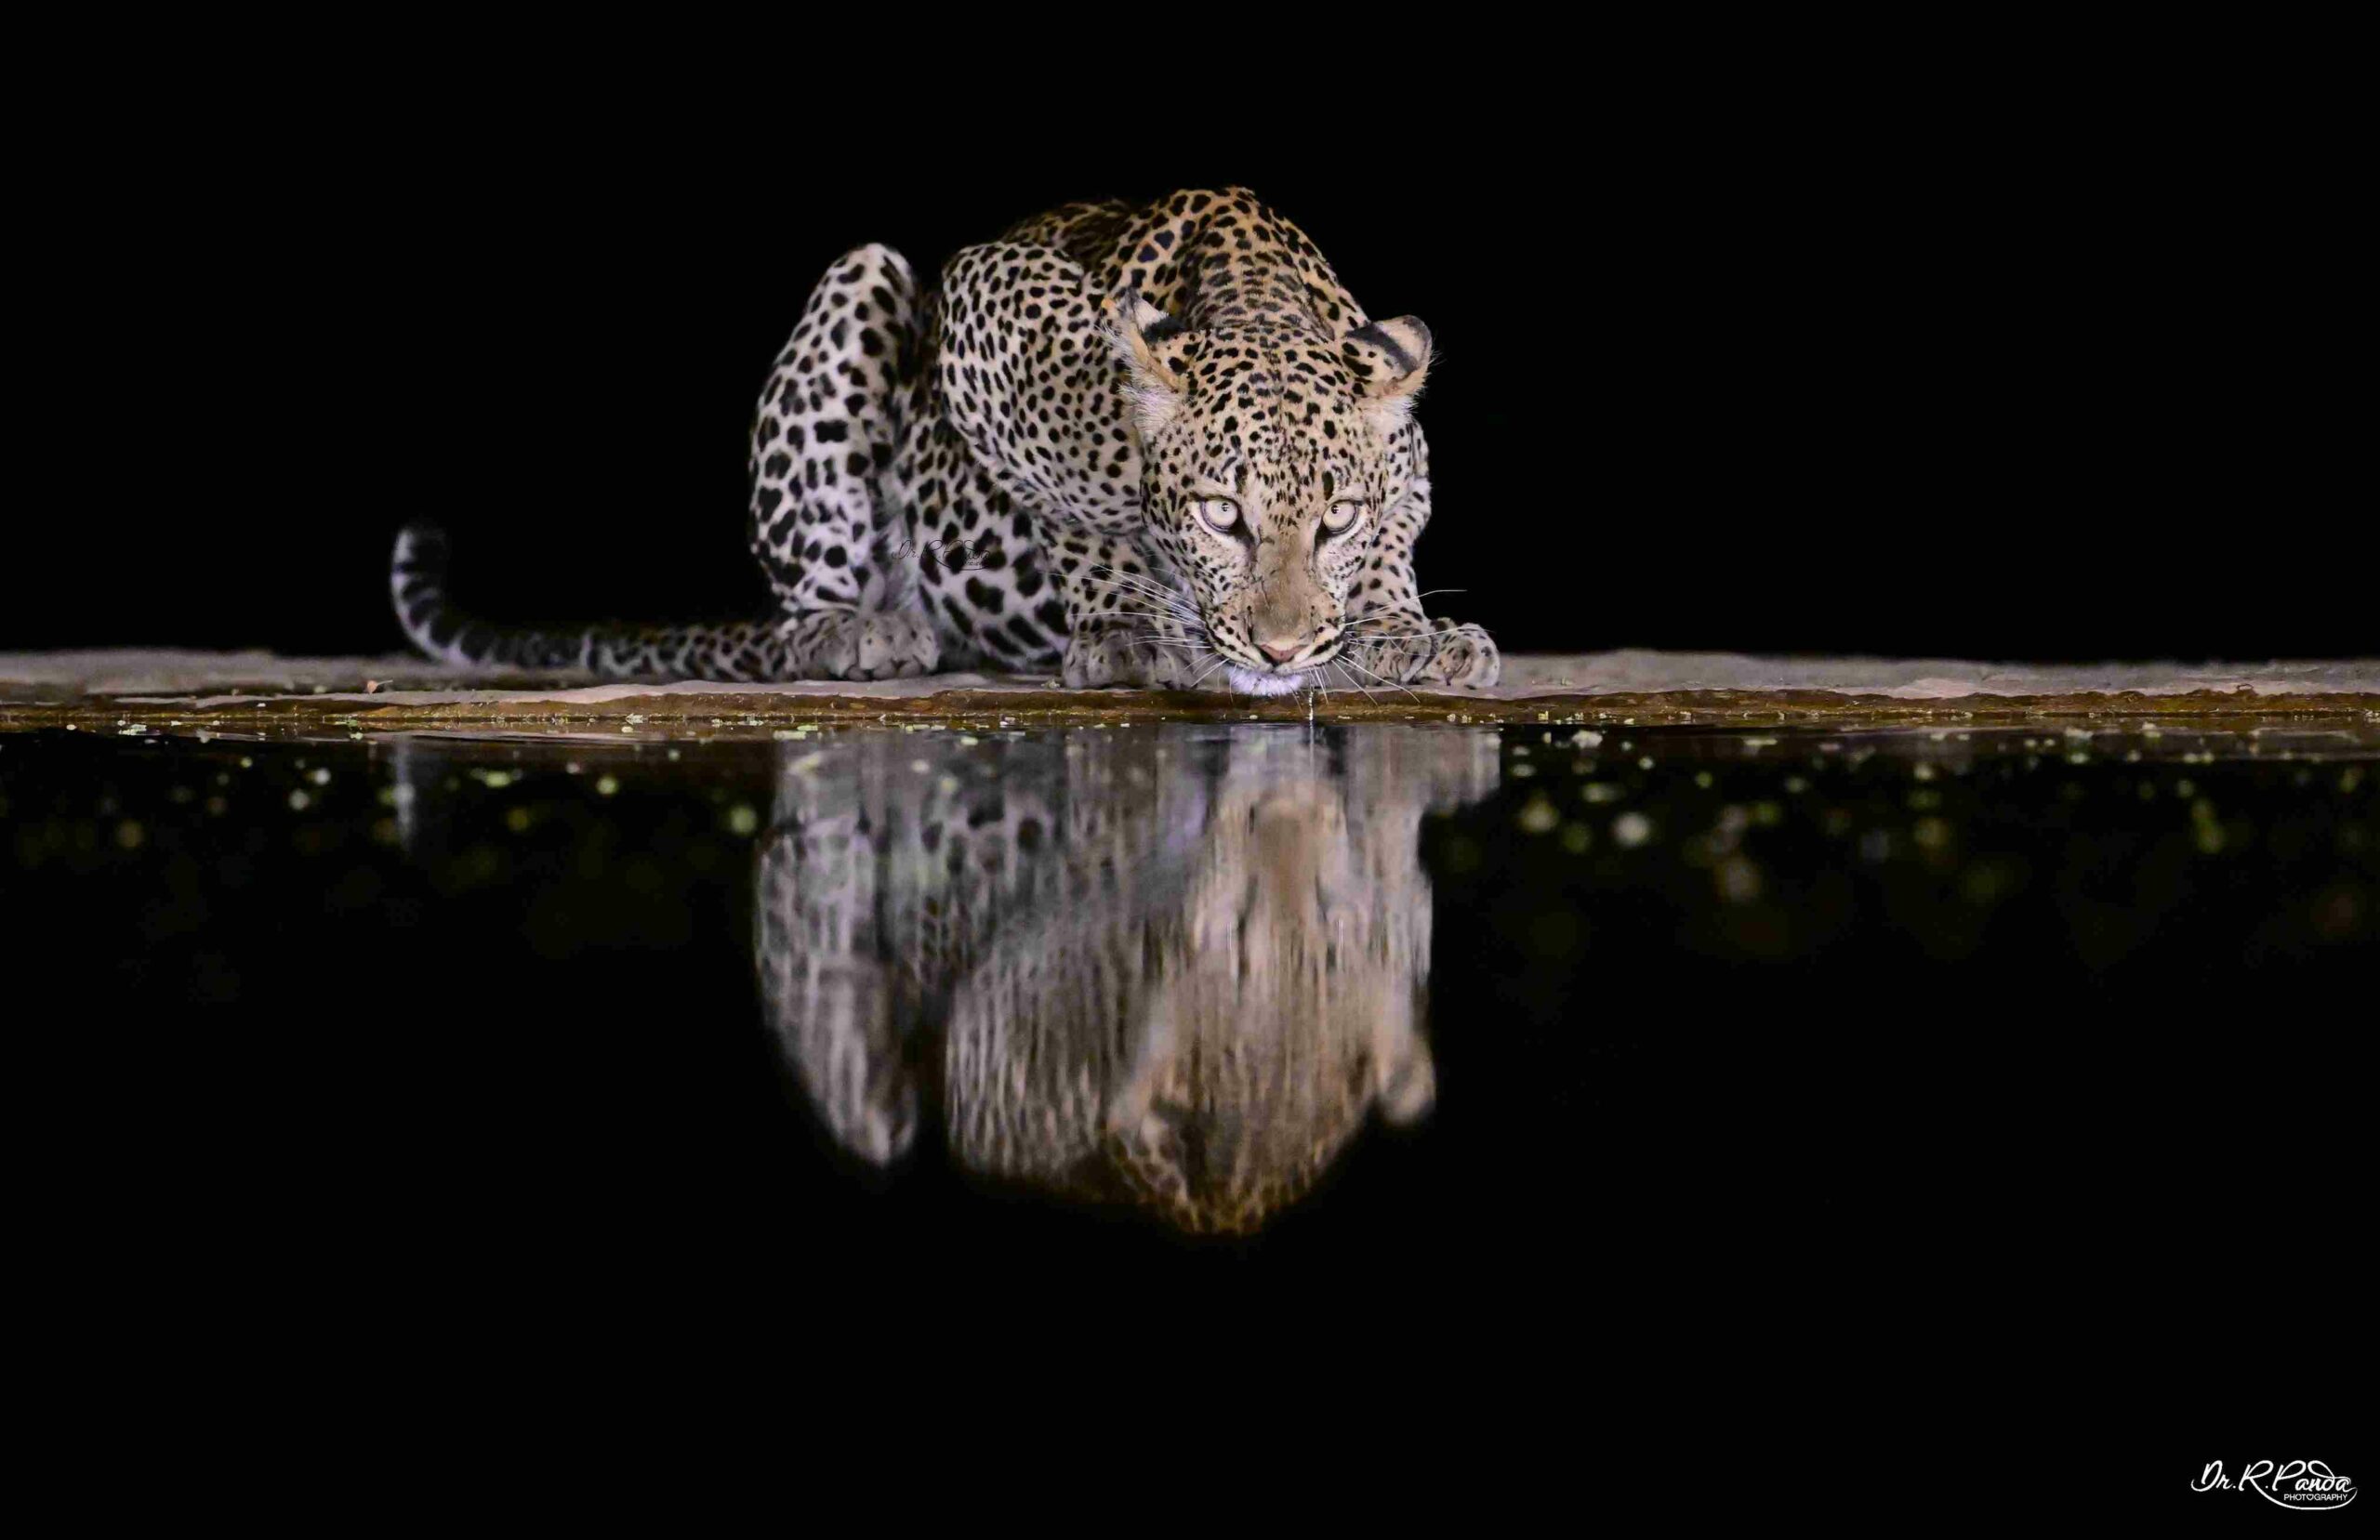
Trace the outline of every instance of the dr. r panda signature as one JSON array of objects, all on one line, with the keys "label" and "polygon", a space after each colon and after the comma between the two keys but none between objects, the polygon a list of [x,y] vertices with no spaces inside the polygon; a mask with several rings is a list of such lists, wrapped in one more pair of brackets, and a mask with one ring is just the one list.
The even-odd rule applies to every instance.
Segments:
[{"label": "dr. r panda signature", "polygon": [[2294,1460],[2278,1466],[2272,1459],[2254,1461],[2245,1468],[2235,1484],[2220,1462],[2209,1462],[2190,1489],[2197,1492],[2235,1490],[2253,1492],[2278,1506],[2293,1508],[2341,1508],[2353,1501],[2359,1490],[2349,1479],[2336,1475],[2320,1460]]}]

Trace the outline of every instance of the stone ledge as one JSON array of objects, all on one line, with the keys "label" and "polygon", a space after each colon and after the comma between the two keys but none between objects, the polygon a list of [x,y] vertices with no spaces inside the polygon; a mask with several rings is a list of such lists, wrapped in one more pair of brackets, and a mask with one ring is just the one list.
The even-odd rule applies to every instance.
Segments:
[{"label": "stone ledge", "polygon": [[1862,658],[1771,658],[1642,651],[1508,657],[1504,683],[1487,691],[1377,688],[1259,699],[1212,692],[1059,690],[1047,678],[959,673],[874,683],[592,682],[585,678],[456,671],[408,656],[285,659],[266,652],[118,652],[0,655],[0,731],[364,731],[482,728],[539,731],[652,727],[655,733],[945,720],[1021,725],[1138,720],[1409,720],[1873,725],[1937,721],[2004,723],[2091,717],[2228,719],[2319,717],[2380,722],[2380,660],[2225,665],[2141,664],[2034,665]]}]

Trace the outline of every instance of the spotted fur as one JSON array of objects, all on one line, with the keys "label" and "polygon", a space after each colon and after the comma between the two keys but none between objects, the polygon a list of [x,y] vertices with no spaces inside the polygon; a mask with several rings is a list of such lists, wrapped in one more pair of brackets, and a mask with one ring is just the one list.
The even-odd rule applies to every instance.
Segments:
[{"label": "spotted fur", "polygon": [[398,614],[417,647],[448,661],[629,676],[752,679],[888,678],[957,667],[1061,673],[1067,685],[1223,686],[1258,694],[1331,685],[1494,683],[1499,655],[1485,631],[1426,615],[1411,573],[1412,547],[1432,510],[1427,446],[1411,407],[1430,368],[1431,335],[1412,317],[1370,321],[1303,233],[1243,189],[1181,192],[1148,205],[1070,204],[957,255],[935,293],[922,291],[901,255],[877,244],[846,254],[813,291],[761,397],[751,439],[749,544],[777,599],[775,615],[738,625],[535,632],[493,626],[458,612],[444,599],[444,541],[422,528],[400,536],[390,579]]},{"label": "spotted fur", "polygon": [[1435,1078],[1425,1026],[1433,905],[1418,833],[1424,811],[1467,806],[1494,790],[1498,757],[1492,734],[1395,726],[1316,743],[1303,729],[1255,727],[1191,745],[1143,733],[1094,732],[963,745],[951,738],[858,735],[786,753],[758,874],[756,956],[765,1013],[808,1103],[840,1147],[872,1166],[893,1167],[923,1141],[972,1173],[1078,1198],[1121,1202],[1195,1232],[1248,1233],[1310,1190],[1370,1118],[1408,1125],[1432,1105]]}]

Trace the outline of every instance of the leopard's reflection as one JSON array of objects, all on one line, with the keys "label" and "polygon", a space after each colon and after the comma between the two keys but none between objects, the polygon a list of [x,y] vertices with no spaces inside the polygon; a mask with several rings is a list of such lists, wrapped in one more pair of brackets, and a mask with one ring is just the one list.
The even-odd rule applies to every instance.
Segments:
[{"label": "leopard's reflection", "polygon": [[803,1090],[840,1144],[872,1164],[896,1162],[930,1123],[966,1168],[1077,1198],[1129,1200],[1192,1231],[1250,1231],[1310,1188],[1377,1106],[1389,1122],[1410,1122],[1431,1107],[1435,1078],[1423,1027],[1432,906],[1417,843],[1423,811],[1463,805],[1493,790],[1498,761],[1492,734],[1378,726],[1314,734],[1298,727],[1204,733],[1095,731],[1026,740],[872,735],[786,749],[760,878],[758,951],[767,1010]]}]

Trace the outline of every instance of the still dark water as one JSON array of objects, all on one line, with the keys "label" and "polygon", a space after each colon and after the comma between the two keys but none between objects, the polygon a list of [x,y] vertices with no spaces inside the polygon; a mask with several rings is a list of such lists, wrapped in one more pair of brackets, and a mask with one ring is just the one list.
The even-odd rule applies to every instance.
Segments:
[{"label": "still dark water", "polygon": [[1552,1329],[1623,1369],[1673,1361],[1694,1341],[1895,1341],[1917,1355],[2032,1330],[2155,1360],[2154,1341],[2271,1319],[2344,1325],[2347,1283],[2318,1235],[2364,1202],[2351,1171],[2380,938],[2380,785],[2369,731],[1843,732],[1293,726],[830,733],[715,743],[440,738],[276,744],[63,734],[0,739],[0,909],[19,1051],[67,1060],[16,1084],[46,1135],[27,1224],[66,1291],[113,1303],[160,1354],[274,1330],[288,1301],[370,1317],[386,1351],[430,1350],[467,1320],[552,1347],[638,1319],[751,1309],[797,1322],[817,1299],[901,1283],[989,1291],[1064,1281],[1113,1306],[1137,1290],[1361,1282],[1455,1335]]}]

